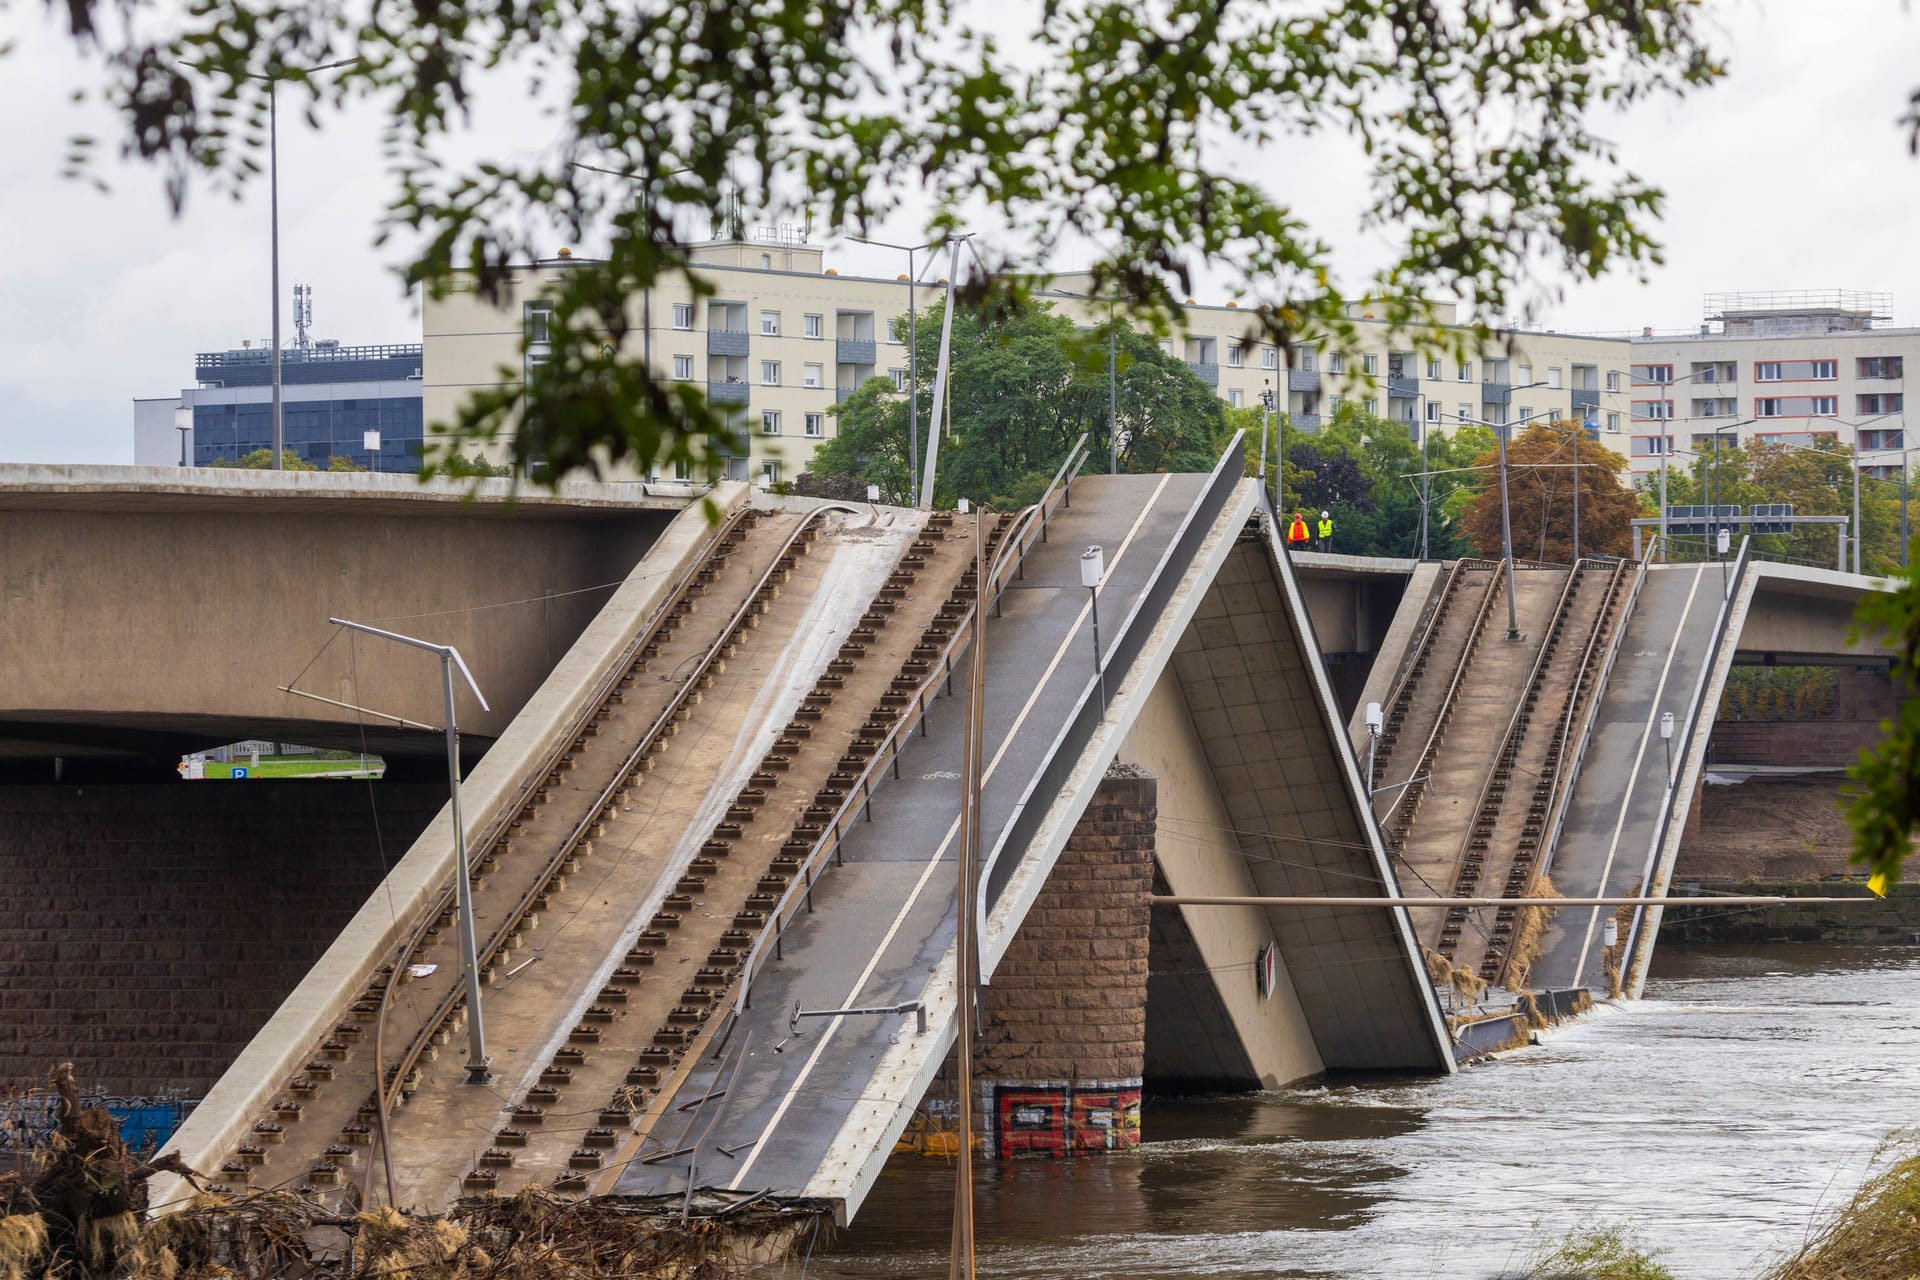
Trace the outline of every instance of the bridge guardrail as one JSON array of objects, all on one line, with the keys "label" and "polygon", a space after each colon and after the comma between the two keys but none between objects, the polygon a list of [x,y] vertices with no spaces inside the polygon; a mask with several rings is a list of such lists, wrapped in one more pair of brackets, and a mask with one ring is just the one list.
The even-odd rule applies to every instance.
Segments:
[{"label": "bridge guardrail", "polygon": [[[1638,890],[1641,897],[1650,895],[1660,854],[1668,839],[1679,779],[1686,770],[1686,758],[1698,728],[1706,692],[1730,621],[1734,602],[1752,559],[1752,539],[1743,535],[1738,555],[1730,573],[1700,672],[1690,701],[1688,715],[1680,739],[1683,744],[1679,769],[1668,777]],[[1645,959],[1641,956],[1643,926],[1647,907],[1636,907],[1622,954],[1626,961],[1622,971],[1623,987],[1630,991]]]},{"label": "bridge guardrail", "polygon": [[1070,504],[1070,487],[1088,457],[1087,435],[1080,436],[1037,503],[1021,513],[1010,536],[998,550],[985,582],[976,583],[974,604],[961,619],[938,658],[868,760],[859,777],[847,787],[847,793],[756,936],[741,969],[732,1016],[735,1021],[751,1006],[751,985],[769,959],[781,956],[784,931],[803,908],[810,909],[813,886],[829,855],[839,865],[845,833],[864,816],[870,817],[870,804],[878,771],[890,767],[898,778],[898,759],[914,727],[921,727],[940,686],[949,682],[959,657],[965,650],[989,600],[996,605],[1006,582],[1023,573],[1024,556],[1034,543],[1046,540],[1050,518],[1058,507]]},{"label": "bridge guardrail", "polygon": [[1240,445],[1245,432],[1238,432],[1232,440],[1151,573],[1146,586],[1118,630],[1098,673],[1088,678],[1076,700],[1074,710],[1051,744],[1047,764],[1022,792],[1009,819],[980,868],[980,898],[976,905],[976,922],[982,927],[1020,860],[1003,857],[1008,849],[1024,850],[1046,812],[1047,801],[1061,792],[1112,700],[1101,696],[1102,689],[1110,692],[1123,684],[1145,646],[1146,639],[1180,579],[1167,568],[1192,557],[1243,477],[1244,465]]}]

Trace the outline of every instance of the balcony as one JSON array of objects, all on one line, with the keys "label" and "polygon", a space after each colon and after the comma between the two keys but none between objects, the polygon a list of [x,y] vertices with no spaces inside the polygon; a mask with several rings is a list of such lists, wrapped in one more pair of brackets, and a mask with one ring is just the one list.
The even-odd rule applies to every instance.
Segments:
[{"label": "balcony", "polygon": [[870,366],[877,364],[877,347],[874,339],[838,338],[836,342],[836,359],[839,364],[862,365]]},{"label": "balcony", "polygon": [[1484,382],[1482,386],[1481,398],[1483,405],[1508,405],[1511,401],[1511,384],[1504,382]]},{"label": "balcony", "polygon": [[1306,434],[1318,434],[1323,420],[1319,414],[1289,414],[1289,422],[1294,429]]},{"label": "balcony", "polygon": [[1389,373],[1386,378],[1387,390],[1389,398],[1416,398],[1419,394],[1419,380],[1414,377]]},{"label": "balcony", "polygon": [[1287,387],[1288,391],[1317,392],[1321,386],[1321,375],[1318,370],[1288,369],[1287,374]]},{"label": "balcony", "polygon": [[1571,399],[1571,406],[1577,417],[1580,411],[1590,409],[1598,410],[1600,393],[1598,388],[1573,388],[1570,393]]},{"label": "balcony", "polygon": [[744,330],[718,329],[708,329],[708,354],[715,355],[744,357],[749,354],[750,334]]},{"label": "balcony", "polygon": [[708,381],[708,397],[710,404],[725,406],[746,406],[749,401],[750,385],[743,381]]},{"label": "balcony", "polygon": [[1187,366],[1191,372],[1205,384],[1217,388],[1219,381],[1219,367],[1218,363],[1187,361]]}]

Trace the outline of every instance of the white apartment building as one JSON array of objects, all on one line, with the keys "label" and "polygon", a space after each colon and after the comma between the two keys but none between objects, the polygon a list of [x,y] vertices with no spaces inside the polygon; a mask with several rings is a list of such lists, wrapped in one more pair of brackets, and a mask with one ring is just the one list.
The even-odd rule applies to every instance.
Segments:
[{"label": "white apartment building", "polygon": [[1898,472],[1904,456],[1904,365],[1920,356],[1920,329],[1881,327],[1891,319],[1891,295],[1832,290],[1815,292],[1711,294],[1706,299],[1704,322],[1696,330],[1678,334],[1646,331],[1632,339],[1631,452],[1636,473],[1658,469],[1663,456],[1711,453],[1715,439],[1810,445],[1826,440],[1858,448],[1868,474]]},{"label": "white apartment building", "polygon": [[[623,353],[644,357],[661,377],[704,384],[709,400],[740,415],[750,455],[726,460],[732,478],[788,480],[805,471],[815,446],[834,432],[833,408],[870,376],[887,376],[904,391],[909,381],[907,345],[893,324],[910,310],[909,280],[842,275],[825,265],[824,250],[791,236],[763,232],[764,238],[693,245],[693,259],[714,294],[698,300],[685,285],[665,287],[632,301]],[[1184,335],[1161,342],[1232,406],[1256,408],[1269,389],[1295,429],[1313,432],[1349,398],[1373,413],[1407,423],[1410,432],[1450,431],[1463,420],[1516,423],[1540,417],[1594,422],[1598,437],[1625,455],[1631,442],[1625,397],[1632,358],[1625,339],[1544,332],[1503,335],[1496,352],[1464,359],[1419,349],[1355,304],[1350,313],[1362,337],[1353,351],[1325,343],[1300,345],[1285,354],[1269,342],[1249,342],[1255,319],[1236,305],[1189,302]],[[511,384],[541,360],[550,285],[578,262],[564,255],[525,267],[499,307],[462,288],[424,304],[424,413],[428,425],[450,422],[460,402],[477,389]],[[1064,314],[1091,324],[1105,317],[1107,305],[1073,289],[1086,280],[1067,275],[1042,295]],[[924,310],[943,293],[934,283],[911,287],[911,304]]]}]

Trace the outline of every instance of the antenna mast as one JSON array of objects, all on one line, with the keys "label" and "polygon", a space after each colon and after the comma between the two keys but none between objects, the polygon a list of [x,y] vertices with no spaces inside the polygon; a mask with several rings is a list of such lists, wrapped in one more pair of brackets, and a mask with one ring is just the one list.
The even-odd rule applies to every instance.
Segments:
[{"label": "antenna mast", "polygon": [[295,330],[294,346],[305,351],[311,346],[312,308],[312,289],[311,285],[295,284],[293,314]]}]

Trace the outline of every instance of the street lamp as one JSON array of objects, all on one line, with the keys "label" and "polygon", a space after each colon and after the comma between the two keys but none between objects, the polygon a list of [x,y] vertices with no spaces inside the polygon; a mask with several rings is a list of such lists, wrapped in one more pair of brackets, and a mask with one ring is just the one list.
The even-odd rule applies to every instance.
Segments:
[{"label": "street lamp", "polygon": [[456,900],[459,919],[459,938],[468,1010],[469,1059],[466,1065],[467,1083],[485,1085],[488,1080],[488,1058],[486,1053],[468,853],[460,805],[459,735],[457,726],[453,675],[455,666],[483,710],[491,710],[457,649],[333,616],[331,624],[435,653],[441,661],[451,815],[456,857]]},{"label": "street lamp", "polygon": [[184,468],[188,466],[188,438],[193,426],[193,410],[182,402],[173,411],[173,423],[180,436],[180,467]]},{"label": "street lamp", "polygon": [[1098,623],[1098,589],[1104,574],[1103,548],[1099,545],[1090,545],[1084,550],[1080,559],[1080,574],[1082,585],[1089,590],[1092,615],[1092,631],[1094,666],[1099,679],[1101,704],[1104,709],[1106,698]]},{"label": "street lamp", "polygon": [[[271,408],[272,454],[270,469],[283,469],[285,444],[282,393],[281,342],[281,318],[277,165],[277,85],[282,75],[274,73],[254,74],[248,78],[265,81],[268,87],[269,109],[270,249],[271,254],[270,287],[272,301],[271,322]],[[296,70],[303,76],[356,63],[360,58],[344,59]]]},{"label": "street lamp", "polygon": [[[1261,484],[1262,499],[1266,497],[1264,480],[1267,454],[1267,432],[1268,422],[1275,410],[1275,394],[1270,379],[1265,379],[1265,389],[1258,394],[1263,408],[1260,458],[1257,471]],[[1276,491],[1278,495],[1278,510],[1284,513],[1286,506],[1283,489],[1284,481],[1284,445],[1282,423],[1277,428],[1275,447]]]},{"label": "street lamp", "polygon": [[917,326],[915,253],[934,247],[934,242],[909,246],[860,237],[848,237],[855,242],[902,251],[907,254],[909,270],[907,276],[909,307],[909,359],[908,380],[910,442],[909,455],[910,506],[918,506],[918,466],[917,367]]}]

